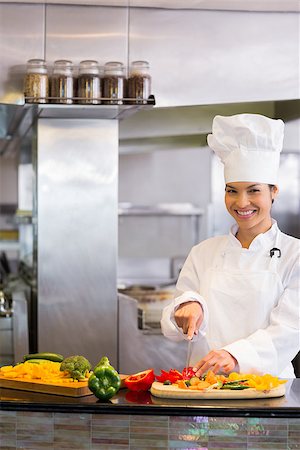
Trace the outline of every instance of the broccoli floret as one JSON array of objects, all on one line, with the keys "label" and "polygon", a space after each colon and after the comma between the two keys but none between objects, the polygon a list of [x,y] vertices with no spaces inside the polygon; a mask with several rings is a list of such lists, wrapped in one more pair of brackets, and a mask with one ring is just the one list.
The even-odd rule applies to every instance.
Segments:
[{"label": "broccoli floret", "polygon": [[60,369],[62,371],[68,371],[73,379],[80,380],[84,379],[87,371],[90,371],[91,367],[91,365],[89,361],[83,356],[77,355],[73,356],[71,356],[64,359],[61,364]]}]

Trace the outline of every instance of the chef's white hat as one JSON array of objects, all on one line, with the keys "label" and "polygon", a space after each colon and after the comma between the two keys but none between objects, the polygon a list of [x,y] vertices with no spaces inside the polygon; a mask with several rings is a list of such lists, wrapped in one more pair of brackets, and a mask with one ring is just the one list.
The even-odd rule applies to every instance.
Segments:
[{"label": "chef's white hat", "polygon": [[209,134],[207,139],[209,147],[218,155],[224,165],[224,175],[226,183],[242,181],[247,182],[254,182],[270,184],[276,184],[279,166],[280,154],[282,149],[284,132],[284,123],[281,119],[276,120],[257,114],[239,114],[231,116],[215,116],[212,127],[212,134]]}]

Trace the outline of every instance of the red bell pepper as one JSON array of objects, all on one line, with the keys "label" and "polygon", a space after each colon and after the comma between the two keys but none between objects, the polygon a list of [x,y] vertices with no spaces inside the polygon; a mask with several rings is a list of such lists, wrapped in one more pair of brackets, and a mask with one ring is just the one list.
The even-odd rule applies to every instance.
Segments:
[{"label": "red bell pepper", "polygon": [[195,371],[194,373],[193,367],[185,367],[182,372],[182,376],[184,380],[188,380],[195,376]]},{"label": "red bell pepper", "polygon": [[126,378],[124,382],[125,386],[129,389],[133,391],[147,391],[151,386],[155,379],[155,377],[153,369],[148,369],[148,370],[134,374]]},{"label": "red bell pepper", "polygon": [[158,377],[158,375],[155,376],[157,381],[164,383],[166,381],[170,381],[171,383],[175,383],[179,380],[182,379],[182,374],[178,371],[176,369],[172,369],[168,372],[164,370],[161,369],[161,373]]},{"label": "red bell pepper", "polygon": [[139,404],[152,404],[152,402],[151,395],[149,391],[133,391],[129,390],[126,392],[125,399],[129,402]]}]

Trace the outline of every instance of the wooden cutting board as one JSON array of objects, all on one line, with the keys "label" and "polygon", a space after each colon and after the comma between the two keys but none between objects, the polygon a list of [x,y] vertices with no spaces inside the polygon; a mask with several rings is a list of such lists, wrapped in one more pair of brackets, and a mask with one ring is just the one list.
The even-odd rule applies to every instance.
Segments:
[{"label": "wooden cutting board", "polygon": [[[89,390],[87,381],[78,382],[73,384],[74,383],[63,383],[55,384],[51,383],[46,383],[39,381],[10,379],[2,377],[0,377],[0,388],[5,388],[21,390],[33,392],[42,393],[52,394],[64,396],[79,397],[90,395],[94,394]],[[124,387],[124,379],[129,375],[120,375],[121,381],[121,388]]]},{"label": "wooden cutting board", "polygon": [[192,399],[239,399],[252,399],[267,398],[280,397],[285,395],[285,385],[283,384],[279,385],[279,386],[268,391],[259,391],[252,388],[241,390],[214,390],[206,392],[197,390],[185,389],[181,389],[174,385],[163,385],[163,383],[157,382],[153,382],[150,392],[154,396],[163,398]]}]

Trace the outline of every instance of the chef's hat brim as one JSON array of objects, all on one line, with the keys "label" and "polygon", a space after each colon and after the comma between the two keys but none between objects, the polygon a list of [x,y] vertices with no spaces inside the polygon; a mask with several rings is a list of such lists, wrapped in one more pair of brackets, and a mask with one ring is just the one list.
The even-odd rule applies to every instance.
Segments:
[{"label": "chef's hat brim", "polygon": [[226,183],[235,182],[248,182],[263,183],[275,185],[278,181],[278,172],[280,160],[280,154],[277,152],[269,152],[258,150],[253,150],[250,152],[247,150],[240,149],[230,153],[224,161],[224,177]]}]

